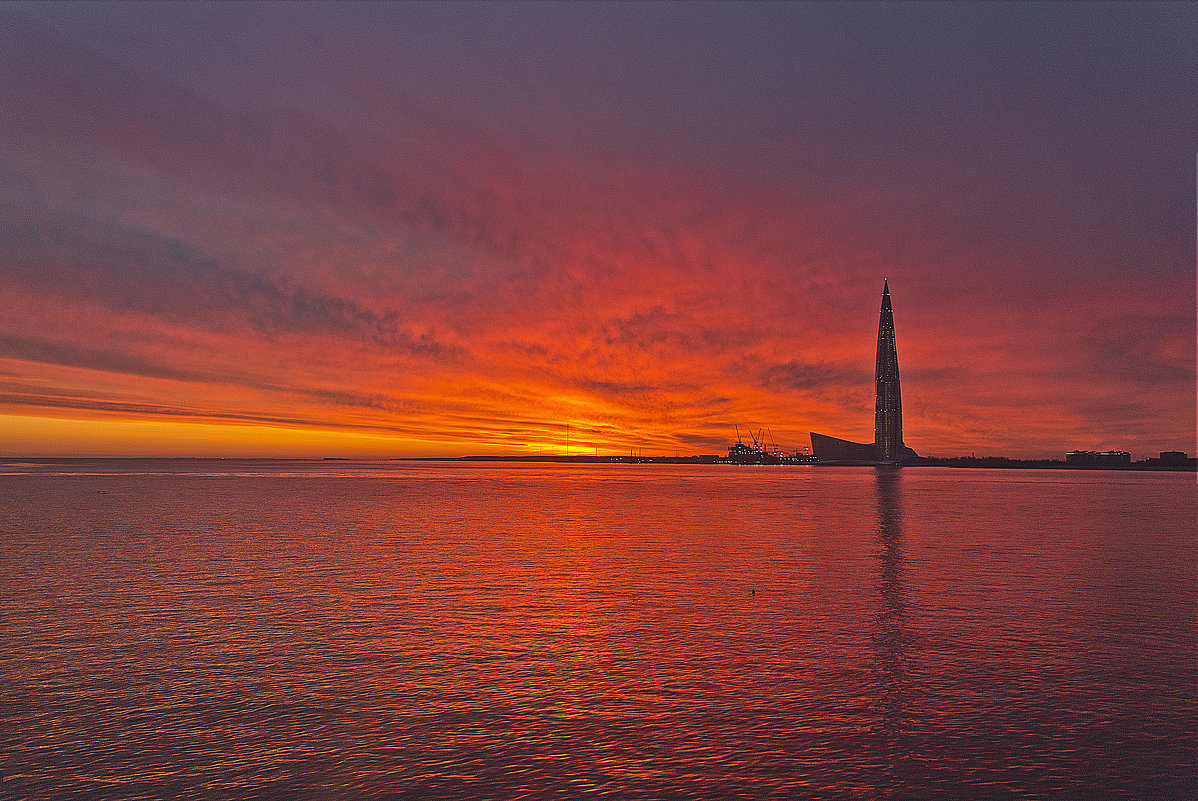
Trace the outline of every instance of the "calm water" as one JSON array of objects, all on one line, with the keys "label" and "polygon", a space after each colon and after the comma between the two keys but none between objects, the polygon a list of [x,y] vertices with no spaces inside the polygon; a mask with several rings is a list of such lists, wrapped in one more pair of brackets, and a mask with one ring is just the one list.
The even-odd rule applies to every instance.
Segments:
[{"label": "calm water", "polygon": [[1198,792],[1198,498],[1193,475],[1107,472],[479,464],[98,461],[0,466],[0,795],[13,798],[132,797],[660,797],[1195,796]]}]

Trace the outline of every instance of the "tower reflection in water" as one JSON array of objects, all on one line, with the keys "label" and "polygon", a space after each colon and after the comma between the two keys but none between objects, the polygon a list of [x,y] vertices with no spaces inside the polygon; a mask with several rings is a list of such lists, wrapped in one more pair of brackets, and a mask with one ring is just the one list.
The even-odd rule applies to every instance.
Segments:
[{"label": "tower reflection in water", "polygon": [[881,744],[892,770],[898,770],[907,753],[906,738],[910,717],[906,669],[909,641],[906,629],[907,595],[903,547],[904,531],[902,499],[903,470],[889,467],[876,468],[878,559],[877,587],[879,604],[875,619],[874,636],[878,670],[877,682]]}]

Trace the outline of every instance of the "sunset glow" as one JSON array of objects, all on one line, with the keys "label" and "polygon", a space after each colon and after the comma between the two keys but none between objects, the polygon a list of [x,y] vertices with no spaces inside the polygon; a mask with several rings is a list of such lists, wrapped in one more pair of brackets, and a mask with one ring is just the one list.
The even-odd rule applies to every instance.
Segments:
[{"label": "sunset glow", "polygon": [[1181,32],[1198,24],[1194,5],[1098,7],[735,5],[17,5],[0,8],[0,415],[0,453],[9,456],[101,455],[398,456],[565,452],[580,453],[719,453],[737,424],[767,428],[780,446],[802,449],[812,429],[873,441],[873,352],[883,277],[893,292],[907,444],[923,455],[982,453],[1059,458],[1069,449],[1195,450],[1194,163],[1198,77]]}]

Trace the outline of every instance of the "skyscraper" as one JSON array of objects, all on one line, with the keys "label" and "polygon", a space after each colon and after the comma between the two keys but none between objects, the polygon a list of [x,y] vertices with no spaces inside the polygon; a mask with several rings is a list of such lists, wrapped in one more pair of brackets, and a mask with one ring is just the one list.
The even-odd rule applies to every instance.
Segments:
[{"label": "skyscraper", "polygon": [[854,442],[811,432],[812,449],[820,461],[830,462],[881,463],[897,464],[918,456],[903,443],[901,396],[893,312],[888,282],[884,280],[877,345],[875,380],[876,399],[875,420],[875,441],[871,444]]},{"label": "skyscraper", "polygon": [[903,458],[901,393],[892,305],[887,281],[885,279],[881,305],[877,347],[875,380],[876,388],[875,443],[878,459],[882,461],[897,461]]}]

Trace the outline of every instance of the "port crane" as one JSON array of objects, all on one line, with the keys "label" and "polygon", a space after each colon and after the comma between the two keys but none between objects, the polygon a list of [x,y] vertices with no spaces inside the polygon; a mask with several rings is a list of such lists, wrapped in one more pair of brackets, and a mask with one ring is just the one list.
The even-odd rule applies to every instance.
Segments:
[{"label": "port crane", "polygon": [[807,453],[798,451],[791,453],[782,451],[777,444],[770,428],[755,429],[747,426],[746,431],[751,444],[746,444],[738,423],[734,425],[737,440],[729,449],[726,463],[743,464],[782,464],[809,463],[814,460]]}]

